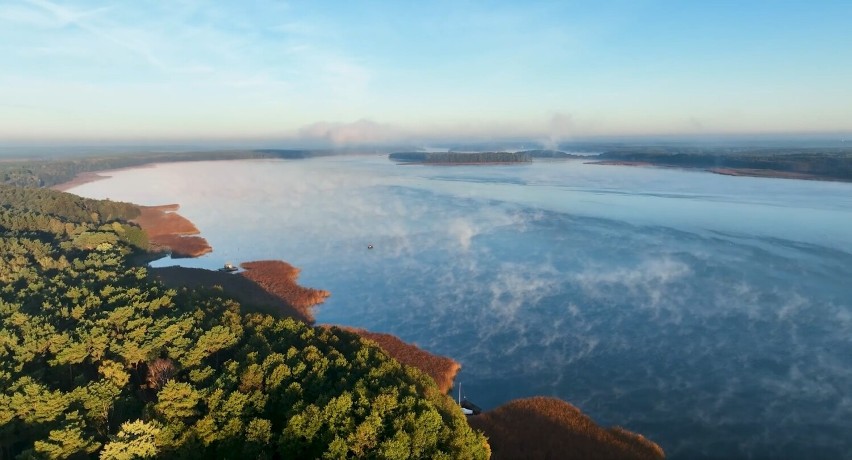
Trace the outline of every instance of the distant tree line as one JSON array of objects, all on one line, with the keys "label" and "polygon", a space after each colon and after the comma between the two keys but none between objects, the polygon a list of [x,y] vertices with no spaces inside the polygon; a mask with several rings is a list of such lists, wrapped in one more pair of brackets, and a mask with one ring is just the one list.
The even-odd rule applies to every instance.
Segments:
[{"label": "distant tree line", "polygon": [[472,153],[450,152],[396,152],[389,155],[390,160],[405,162],[414,162],[432,164],[467,164],[490,163],[512,163],[531,162],[531,156],[522,152],[480,152]]},{"label": "distant tree line", "polygon": [[839,180],[852,180],[852,149],[807,149],[801,148],[757,149],[731,148],[643,147],[641,148],[625,148],[607,151],[596,158],[600,160],[642,162],[663,166],[698,168],[734,168],[768,170],[811,175],[821,178]]},{"label": "distant tree line", "polygon": [[80,173],[131,167],[160,162],[255,159],[300,159],[330,154],[326,151],[267,149],[245,150],[171,153],[146,153],[115,155],[107,155],[70,159],[51,159],[8,161],[0,162],[0,184],[4,184],[25,187],[49,187],[70,181]]},{"label": "distant tree line", "polygon": [[585,158],[584,156],[571,154],[559,150],[545,149],[538,149],[536,150],[527,150],[520,152],[529,156],[532,158],[549,158],[558,159],[581,158]]},{"label": "distant tree line", "polygon": [[132,205],[79,198],[59,191],[0,188],[0,458],[82,458],[125,459],[158,457],[215,458],[488,458],[490,449],[484,437],[471,429],[451,399],[420,371],[399,364],[374,345],[338,328],[315,328],[298,321],[249,312],[219,289],[168,289],[147,277],[147,268],[130,263],[131,255],[144,249],[144,233],[125,220],[134,214]]}]

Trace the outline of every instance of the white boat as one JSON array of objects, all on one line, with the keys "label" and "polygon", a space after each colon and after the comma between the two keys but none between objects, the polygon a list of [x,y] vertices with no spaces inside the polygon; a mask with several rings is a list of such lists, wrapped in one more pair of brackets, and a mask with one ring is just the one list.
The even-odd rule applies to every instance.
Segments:
[{"label": "white boat", "polygon": [[227,272],[233,272],[238,270],[238,267],[235,266],[229,262],[226,262],[223,267],[219,268],[218,271]]},{"label": "white boat", "polygon": [[464,415],[479,415],[481,412],[481,408],[473,403],[467,400],[466,397],[462,397],[461,387],[461,383],[459,383],[458,398],[458,403]]}]

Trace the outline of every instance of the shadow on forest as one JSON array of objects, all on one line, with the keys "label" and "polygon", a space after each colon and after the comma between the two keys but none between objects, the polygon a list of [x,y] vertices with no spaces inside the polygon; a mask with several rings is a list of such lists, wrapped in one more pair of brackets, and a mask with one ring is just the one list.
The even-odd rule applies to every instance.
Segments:
[{"label": "shadow on forest", "polygon": [[226,294],[241,303],[244,312],[256,312],[270,314],[276,317],[290,317],[310,324],[313,320],[304,312],[292,306],[282,298],[269,292],[256,282],[241,275],[198,268],[174,267],[148,268],[150,277],[159,281],[168,287],[178,289],[185,287],[193,289],[221,287]]}]

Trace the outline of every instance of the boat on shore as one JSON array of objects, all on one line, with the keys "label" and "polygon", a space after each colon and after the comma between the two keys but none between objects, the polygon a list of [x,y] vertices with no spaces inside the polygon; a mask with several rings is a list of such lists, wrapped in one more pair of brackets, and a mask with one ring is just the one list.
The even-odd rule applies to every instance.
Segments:
[{"label": "boat on shore", "polygon": [[458,403],[460,407],[463,414],[468,416],[473,415],[479,415],[482,411],[480,407],[473,403],[469,401],[464,397],[462,396],[461,385],[459,383],[458,398]]},{"label": "boat on shore", "polygon": [[230,263],[230,262],[226,262],[223,267],[219,268],[218,271],[225,272],[234,272],[238,270],[238,267]]}]

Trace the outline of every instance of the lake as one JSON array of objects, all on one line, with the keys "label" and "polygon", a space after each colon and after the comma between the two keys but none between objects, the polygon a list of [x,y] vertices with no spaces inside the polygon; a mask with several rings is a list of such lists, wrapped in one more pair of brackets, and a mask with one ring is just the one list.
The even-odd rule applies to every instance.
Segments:
[{"label": "lake", "polygon": [[349,325],[393,334],[436,354],[451,356],[464,366],[457,378],[468,398],[487,410],[518,397],[549,395],[568,400],[604,426],[619,425],[657,441],[671,458],[852,458],[852,184],[827,182],[722,176],[698,171],[585,164],[582,159],[493,166],[455,166],[395,165],[384,156],[366,155],[309,159],[172,163],[111,173],[112,178],[72,188],[78,195],[148,204],[181,203],[181,214],[194,221],[215,251],[198,259],[160,260],[153,264],[216,268],[227,262],[281,258],[302,269],[300,284],[330,290],[333,295],[316,312],[317,322]]}]

